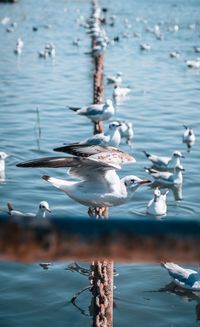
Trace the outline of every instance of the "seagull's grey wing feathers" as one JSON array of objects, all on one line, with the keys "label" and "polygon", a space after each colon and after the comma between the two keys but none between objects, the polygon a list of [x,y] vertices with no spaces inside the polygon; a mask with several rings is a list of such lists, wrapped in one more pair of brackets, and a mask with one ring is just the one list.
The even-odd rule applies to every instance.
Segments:
[{"label": "seagull's grey wing feathers", "polygon": [[52,168],[71,167],[75,165],[76,167],[79,163],[80,165],[80,159],[77,157],[44,157],[46,158],[41,158],[27,161],[20,163],[16,165],[17,167],[32,168],[44,168],[42,167]]},{"label": "seagull's grey wing feathers", "polygon": [[91,159],[105,162],[113,164],[119,164],[117,165],[132,163],[136,162],[135,158],[127,153],[124,152],[114,147],[108,146],[105,147],[96,145],[81,145],[83,144],[76,145],[66,146],[59,148],[54,149],[54,151],[70,153],[71,154],[80,157],[88,157]]},{"label": "seagull's grey wing feathers", "polygon": [[110,162],[105,160],[98,160],[98,158],[88,158],[82,157],[84,158],[72,157],[53,157],[49,158],[43,158],[32,160],[17,164],[17,167],[32,168],[42,168],[44,167],[51,168],[70,167],[69,172],[68,170],[69,175],[78,177],[81,179],[85,179],[90,180],[96,173],[96,179],[100,177],[97,176],[104,175],[107,170],[113,170],[121,168],[119,164]]}]

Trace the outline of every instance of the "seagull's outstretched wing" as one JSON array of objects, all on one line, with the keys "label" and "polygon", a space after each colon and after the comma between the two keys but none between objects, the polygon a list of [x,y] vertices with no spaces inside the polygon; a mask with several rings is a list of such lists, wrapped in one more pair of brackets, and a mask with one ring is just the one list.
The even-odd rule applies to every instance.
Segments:
[{"label": "seagull's outstretched wing", "polygon": [[126,153],[122,151],[117,148],[109,146],[105,147],[96,145],[89,145],[75,144],[73,145],[65,146],[54,149],[54,151],[67,153],[80,157],[88,157],[93,160],[103,161],[104,162],[108,163],[121,165],[136,162],[135,158],[127,153]]},{"label": "seagull's outstretched wing", "polygon": [[16,165],[17,167],[30,168],[45,168],[43,167],[51,168],[72,167],[80,168],[92,166],[98,168],[102,167],[110,169],[120,169],[121,167],[116,163],[108,162],[102,158],[102,160],[98,160],[98,158],[93,157],[89,158],[81,157],[47,157],[43,158],[40,158],[23,162]]},{"label": "seagull's outstretched wing", "polygon": [[80,159],[77,157],[44,157],[46,158],[41,158],[27,161],[20,163],[19,162],[16,166],[18,167],[29,168],[44,168],[42,167],[52,168],[71,167],[76,166],[80,164]]},{"label": "seagull's outstretched wing", "polygon": [[114,162],[109,162],[109,160],[98,160],[97,158],[89,157],[91,158],[80,157],[82,158],[76,157],[50,157],[48,158],[41,158],[24,162],[17,164],[17,167],[30,168],[55,168],[68,167],[70,168],[68,172],[69,176],[75,176],[83,180],[88,180],[92,179],[95,180],[100,178],[101,175],[103,179],[107,170],[115,170],[121,168],[119,164]]}]

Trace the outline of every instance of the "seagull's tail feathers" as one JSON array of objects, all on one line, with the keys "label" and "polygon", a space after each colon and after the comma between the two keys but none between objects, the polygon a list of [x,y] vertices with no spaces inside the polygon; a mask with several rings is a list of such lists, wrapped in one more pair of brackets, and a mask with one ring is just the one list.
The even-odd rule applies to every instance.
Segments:
[{"label": "seagull's tail feathers", "polygon": [[151,154],[144,150],[141,151],[146,155],[147,159],[148,158],[152,155]]},{"label": "seagull's tail feathers", "polygon": [[157,173],[157,171],[151,168],[145,167],[144,168],[145,172],[149,173],[149,174],[153,173]]},{"label": "seagull's tail feathers", "polygon": [[11,211],[15,209],[14,208],[11,202],[8,202],[7,205],[8,209],[8,213],[11,214]]},{"label": "seagull's tail feathers", "polygon": [[69,109],[75,112],[76,112],[82,108],[78,107],[72,107],[68,106]]},{"label": "seagull's tail feathers", "polygon": [[49,175],[43,175],[41,178],[50,183],[55,187],[67,193],[67,189],[75,183],[76,182],[68,181],[63,180],[48,176]]}]

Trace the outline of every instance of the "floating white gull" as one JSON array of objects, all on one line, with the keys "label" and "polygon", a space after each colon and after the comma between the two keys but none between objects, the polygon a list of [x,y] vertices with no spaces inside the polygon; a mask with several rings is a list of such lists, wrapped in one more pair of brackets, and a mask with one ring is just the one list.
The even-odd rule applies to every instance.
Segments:
[{"label": "floating white gull", "polygon": [[147,43],[143,43],[145,44],[140,44],[140,50],[144,51],[148,51],[151,50],[151,45]]},{"label": "floating white gull", "polygon": [[9,155],[8,154],[4,152],[0,152],[0,182],[4,182],[5,180],[5,161],[8,156],[9,158]]},{"label": "floating white gull", "polygon": [[6,171],[5,170],[5,159],[10,156],[8,154],[4,152],[0,152],[0,172]]},{"label": "floating white gull", "polygon": [[46,59],[48,56],[48,52],[44,50],[45,51],[38,51],[38,57],[41,58]]},{"label": "floating white gull", "polygon": [[113,97],[116,98],[126,97],[131,91],[131,89],[127,87],[121,87],[117,84],[115,84],[113,92]]},{"label": "floating white gull", "polygon": [[120,179],[116,172],[116,169],[120,169],[122,164],[134,163],[135,159],[128,154],[123,152],[116,148],[112,147],[88,146],[80,145],[68,146],[67,152],[74,155],[73,157],[59,157],[43,158],[29,161],[16,165],[19,167],[50,167],[54,168],[65,167],[70,167],[68,174],[81,180],[82,181],[68,181],[55,178],[46,175],[41,178],[51,183],[55,187],[67,194],[69,197],[85,206],[95,208],[102,208],[122,205],[123,204],[132,199],[133,194],[140,185],[149,183],[149,180],[143,180],[133,175]]},{"label": "floating white gull", "polygon": [[49,56],[53,58],[54,58],[56,54],[55,45],[53,43],[49,43],[45,45],[44,52],[46,52],[48,55]]},{"label": "floating white gull", "polygon": [[104,104],[90,104],[92,105],[81,107],[83,108],[77,107],[70,107],[68,108],[74,111],[78,114],[86,117],[90,119],[91,121],[96,122],[107,120],[111,118],[114,114],[115,113],[115,109],[113,106],[112,100],[109,99],[108,98]]},{"label": "floating white gull", "polygon": [[153,166],[157,167],[159,169],[174,169],[176,165],[177,166],[180,165],[180,158],[184,158],[184,157],[180,151],[175,151],[173,152],[171,157],[167,157],[154,155],[149,153],[145,151],[143,151],[146,156],[153,164]]},{"label": "floating white gull", "polygon": [[17,39],[16,47],[23,48],[24,47],[24,43],[22,39],[20,38]]},{"label": "floating white gull", "polygon": [[168,271],[169,274],[172,278],[174,283],[178,286],[184,289],[196,291],[199,291],[200,289],[200,272],[194,270],[182,268],[182,267],[174,263],[170,262],[160,264]]},{"label": "floating white gull", "polygon": [[134,136],[133,126],[131,122],[127,121],[124,121],[118,120],[111,123],[120,123],[119,131],[121,135],[122,136],[120,137],[125,139],[127,144],[131,147],[132,147],[132,142],[131,142]]},{"label": "floating white gull", "polygon": [[194,46],[194,50],[196,53],[200,53],[200,47],[196,46]]},{"label": "floating white gull", "polygon": [[179,25],[177,24],[174,25],[169,27],[168,30],[170,32],[178,32],[179,30]]},{"label": "floating white gull", "polygon": [[199,69],[200,67],[200,58],[195,58],[197,59],[190,60],[186,60],[186,63],[189,69],[190,68]]},{"label": "floating white gull", "polygon": [[22,50],[24,46],[24,43],[22,39],[20,38],[18,38],[16,44],[16,46],[14,50],[14,53],[17,54],[17,55],[22,53]]},{"label": "floating white gull", "polygon": [[189,149],[190,149],[195,142],[196,136],[195,138],[195,134],[193,130],[193,129],[185,125],[183,125],[185,129],[183,136],[183,143],[186,143]]},{"label": "floating white gull", "polygon": [[46,217],[46,213],[48,212],[50,213],[51,211],[49,207],[49,205],[47,201],[41,201],[39,204],[38,210],[36,214],[32,213],[27,213],[20,211],[15,210],[11,203],[10,202],[7,204],[8,208],[8,212],[9,214],[12,218],[29,217],[44,218]]},{"label": "floating white gull", "polygon": [[120,85],[122,81],[122,74],[123,73],[119,72],[114,76],[107,76],[107,81],[110,85],[111,83]]},{"label": "floating white gull", "polygon": [[[117,121],[116,121],[109,124],[109,128],[107,132],[105,133],[101,133],[94,135],[91,137],[85,140],[74,144],[88,145],[92,145],[109,146],[118,147],[120,143],[121,139],[121,135],[119,130],[121,126],[121,123]],[[64,149],[64,147],[62,147],[58,149]],[[65,151],[60,151],[63,152]]]},{"label": "floating white gull", "polygon": [[155,216],[160,216],[165,215],[167,211],[166,196],[168,192],[168,190],[163,193],[157,188],[154,191],[154,196],[152,200],[150,200],[147,206],[147,211],[146,209],[147,214],[149,214]]},{"label": "floating white gull", "polygon": [[177,51],[173,51],[172,52],[171,51],[169,55],[172,59],[173,58],[179,59],[180,57],[180,53]]},{"label": "floating white gull", "polygon": [[145,171],[149,173],[154,179],[157,182],[162,185],[171,186],[175,186],[182,185],[183,181],[183,177],[182,173],[184,170],[184,169],[181,165],[177,165],[179,166],[176,166],[173,173],[165,171],[158,171],[154,169],[150,168],[145,168]]},{"label": "floating white gull", "polygon": [[77,39],[74,39],[72,44],[75,46],[79,47],[80,45],[81,39],[79,38],[75,38]]}]

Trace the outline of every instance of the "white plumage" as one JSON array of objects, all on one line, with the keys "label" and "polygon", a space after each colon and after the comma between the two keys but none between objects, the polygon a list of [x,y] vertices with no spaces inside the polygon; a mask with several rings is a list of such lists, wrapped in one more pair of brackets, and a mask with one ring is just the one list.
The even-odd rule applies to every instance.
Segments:
[{"label": "white plumage", "polygon": [[27,213],[20,211],[14,209],[11,203],[7,203],[9,212],[8,210],[9,215],[13,218],[30,217],[40,218],[44,218],[46,217],[46,213],[48,212],[50,213],[51,211],[49,207],[49,205],[47,201],[41,201],[39,204],[38,210],[36,214],[32,213]]},{"label": "white plumage", "polygon": [[51,183],[55,187],[67,194],[72,199],[88,207],[98,208],[117,206],[125,203],[132,198],[134,192],[140,185],[149,183],[149,180],[143,180],[133,175],[120,179],[116,172],[116,169],[120,169],[122,164],[134,163],[135,159],[131,156],[113,147],[88,146],[80,145],[76,145],[70,146],[65,151],[76,156],[73,157],[59,157],[45,158],[34,160],[19,164],[16,166],[23,167],[50,167],[54,168],[63,167],[70,167],[69,171],[69,175],[77,178],[82,181],[70,181],[62,180],[44,175],[43,179]]},{"label": "white plumage", "polygon": [[182,288],[195,291],[199,291],[200,289],[200,273],[194,270],[182,268],[182,267],[174,263],[167,262],[162,264],[162,266],[166,269],[176,285]]},{"label": "white plumage", "polygon": [[74,107],[70,107],[68,108],[74,111],[79,115],[85,116],[86,117],[91,120],[91,121],[96,122],[107,120],[111,118],[114,114],[115,112],[115,108],[113,107],[112,100],[109,99],[108,98],[104,104],[94,104],[87,106],[82,107],[80,108]]},{"label": "white plumage", "polygon": [[155,216],[160,216],[165,215],[167,211],[166,196],[168,192],[168,190],[163,193],[157,188],[154,191],[154,196],[152,200],[150,200],[147,206],[147,211],[146,209],[147,214],[149,214]]},{"label": "white plumage", "polygon": [[184,158],[184,157],[180,151],[175,151],[173,152],[171,157],[158,156],[153,154],[151,154],[145,151],[143,151],[146,156],[153,164],[156,168],[161,169],[174,169],[175,167],[180,165],[180,158]]},{"label": "white plumage", "polygon": [[158,171],[154,169],[150,168],[146,168],[145,171],[149,173],[154,179],[157,182],[162,185],[171,186],[175,186],[182,185],[183,181],[183,177],[182,173],[184,170],[182,166],[180,165],[179,165],[175,167],[174,173],[165,171]]}]

